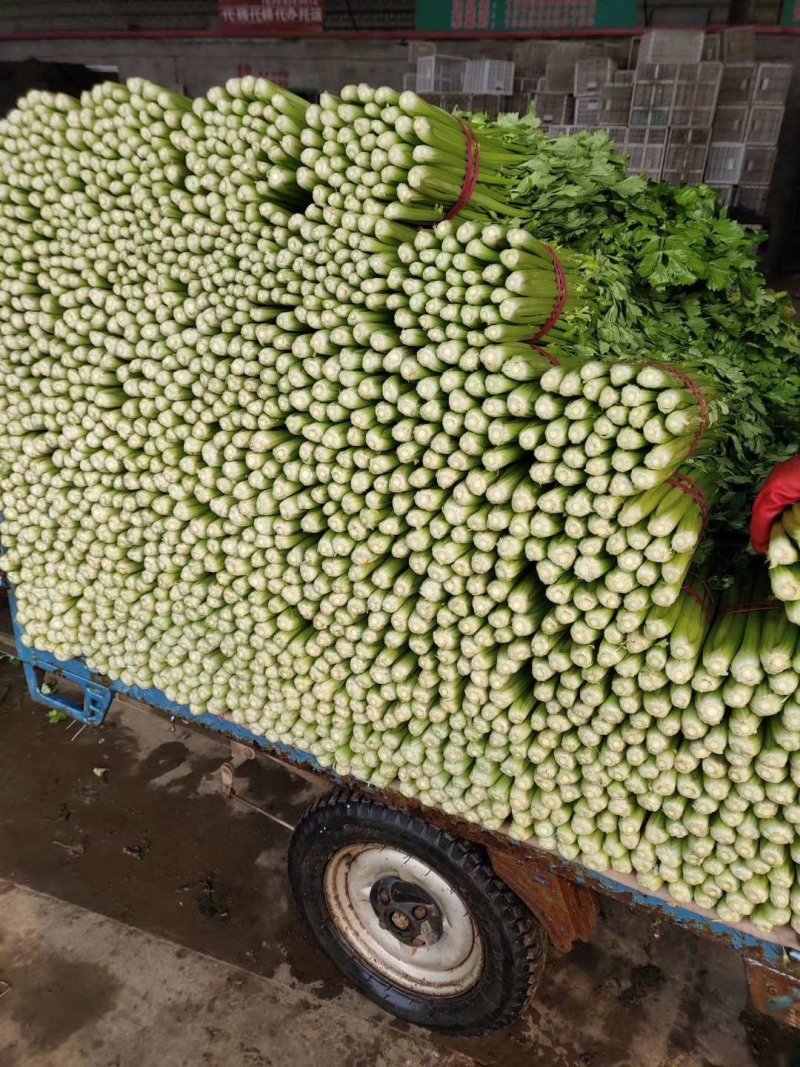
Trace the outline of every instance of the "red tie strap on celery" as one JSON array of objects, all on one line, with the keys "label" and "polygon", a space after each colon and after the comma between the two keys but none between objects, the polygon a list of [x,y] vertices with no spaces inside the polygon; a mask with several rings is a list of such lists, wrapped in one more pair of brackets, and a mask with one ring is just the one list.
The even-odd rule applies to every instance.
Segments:
[{"label": "red tie strap on celery", "polygon": [[537,352],[553,366],[561,366],[560,361],[551,353],[543,347],[537,344],[532,340],[523,342],[527,344]]},{"label": "red tie strap on celery", "polygon": [[709,516],[708,505],[702,487],[688,475],[678,471],[667,479],[667,483],[689,495],[697,505],[702,517],[702,523],[701,538],[706,529]]},{"label": "red tie strap on celery", "polygon": [[[690,572],[687,576],[687,580],[682,586],[682,591],[686,592],[699,606],[707,622],[710,623],[713,613],[714,596],[712,592],[704,579],[698,575]],[[694,583],[690,585],[690,581]]]},{"label": "red tie strap on celery", "polygon": [[680,370],[669,364],[653,360],[648,360],[645,365],[657,367],[671,374],[677,379],[694,395],[698,402],[700,414],[700,423],[692,441],[686,458],[690,457],[696,450],[708,427],[709,419],[708,401],[704,391],[700,388],[694,380]]},{"label": "red tie strap on celery", "polygon": [[772,525],[784,509],[800,501],[800,457],[794,457],[775,466],[769,475],[754,502],[750,526],[751,541],[756,552],[761,555],[767,555]]},{"label": "red tie strap on celery", "polygon": [[478,179],[480,163],[480,153],[479,144],[468,124],[459,119],[461,126],[465,134],[467,155],[465,176],[460,196],[444,216],[444,220],[449,220],[457,216],[468,204],[474,192]]},{"label": "red tie strap on celery", "polygon": [[548,334],[558,322],[566,305],[569,296],[567,278],[561,261],[554,249],[549,245],[544,245],[553,263],[557,290],[556,299],[550,317],[534,337],[532,341],[538,341]]},{"label": "red tie strap on celery", "polygon": [[765,612],[777,610],[783,610],[785,606],[781,601],[775,600],[763,600],[744,605],[735,605],[722,610],[720,613],[720,618],[730,615],[743,614],[755,612]]}]

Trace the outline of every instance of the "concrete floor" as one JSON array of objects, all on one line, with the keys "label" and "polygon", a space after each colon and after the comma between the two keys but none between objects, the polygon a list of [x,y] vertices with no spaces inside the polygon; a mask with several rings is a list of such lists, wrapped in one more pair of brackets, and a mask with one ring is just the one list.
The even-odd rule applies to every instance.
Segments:
[{"label": "concrete floor", "polygon": [[396,1032],[381,1011],[366,1009],[355,992],[327,1002],[286,977],[265,978],[92,912],[10,883],[0,883],[0,945],[11,984],[5,998],[8,1011],[0,1011],[0,1064],[30,1067],[85,1067],[88,1063],[112,1067],[149,1067],[228,1064],[255,1067],[340,1063],[360,1067],[458,1067],[473,1062],[466,1057],[432,1048],[422,1035]]},{"label": "concrete floor", "polygon": [[29,701],[18,666],[0,663],[0,1067],[180,1067],[185,1064],[236,1067],[315,1067],[335,1063],[353,1067],[467,1067],[800,1067],[797,1037],[748,1010],[741,964],[735,953],[606,901],[595,941],[564,957],[553,953],[537,998],[513,1029],[486,1038],[446,1039],[395,1021],[359,996],[318,951],[298,922],[284,872],[290,828],[315,794],[310,784],[265,759],[249,762],[237,774],[237,788],[278,819],[279,824],[219,792],[219,767],[230,754],[220,739],[153,713],[114,708],[102,730],[48,721],[47,712]]}]

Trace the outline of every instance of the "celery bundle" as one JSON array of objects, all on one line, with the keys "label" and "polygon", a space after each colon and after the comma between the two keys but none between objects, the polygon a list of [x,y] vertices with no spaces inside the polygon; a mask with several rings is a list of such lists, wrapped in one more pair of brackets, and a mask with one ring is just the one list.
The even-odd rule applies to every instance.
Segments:
[{"label": "celery bundle", "polygon": [[772,592],[785,606],[786,613],[792,622],[800,624],[800,504],[794,504],[775,520],[771,532],[768,554]]},{"label": "celery bundle", "polygon": [[[708,300],[717,280],[703,261],[680,312],[667,307],[678,266],[639,232],[627,256],[597,221],[631,197],[653,207],[641,179],[624,177],[605,195],[621,164],[583,171],[584,198],[565,191],[558,151],[535,128],[455,119],[408,94],[358,85],[312,105],[260,79],[244,78],[193,101],[138,80],[93,88],[79,99],[34,92],[0,123],[0,530],[26,643],[205,712],[227,713],[255,734],[307,750],[324,764],[604,869],[635,874],[644,886],[766,928],[800,920],[795,827],[800,826],[800,646],[795,616],[771,599],[764,569],[741,570],[733,583],[719,549],[747,454],[730,467],[742,409],[710,342]],[[793,511],[773,536],[773,588],[793,603]],[[635,273],[654,272],[661,305],[645,302]],[[660,225],[684,227],[680,192],[661,193],[673,206]],[[718,214],[707,217],[707,253],[731,224]],[[596,156],[578,139],[578,162]],[[689,320],[705,340],[686,341]]]}]

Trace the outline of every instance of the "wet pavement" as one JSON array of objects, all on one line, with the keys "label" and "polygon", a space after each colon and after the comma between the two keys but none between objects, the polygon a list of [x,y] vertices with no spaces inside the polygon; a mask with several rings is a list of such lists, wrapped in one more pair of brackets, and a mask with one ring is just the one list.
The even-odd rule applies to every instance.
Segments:
[{"label": "wet pavement", "polygon": [[113,707],[102,730],[49,719],[47,711],[29,701],[20,668],[3,660],[0,664],[0,1053],[0,1067],[178,1067],[185,1063],[232,1067],[344,1065],[351,1067],[459,1067],[470,1064],[503,1067],[800,1067],[799,1038],[748,1010],[741,962],[733,952],[606,900],[595,940],[565,957],[553,952],[539,993],[514,1028],[488,1037],[464,1039],[437,1036],[393,1020],[353,991],[307,937],[290,897],[284,862],[291,828],[316,794],[315,786],[265,758],[246,762],[237,771],[235,789],[273,816],[272,820],[220,791],[220,767],[231,755],[225,741],[154,712]]}]

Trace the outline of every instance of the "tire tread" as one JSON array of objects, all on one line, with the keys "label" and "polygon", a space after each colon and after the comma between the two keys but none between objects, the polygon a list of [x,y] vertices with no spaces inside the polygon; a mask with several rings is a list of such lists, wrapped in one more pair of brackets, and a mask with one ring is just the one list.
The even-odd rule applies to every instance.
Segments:
[{"label": "tire tread", "polygon": [[[540,983],[546,963],[546,937],[542,928],[525,904],[495,873],[488,859],[478,846],[455,837],[417,816],[376,802],[350,789],[336,788],[312,803],[297,828],[296,834],[319,831],[315,825],[326,812],[343,808],[357,821],[391,827],[423,842],[465,872],[466,876],[479,887],[506,931],[510,947],[513,982],[511,992],[487,1024],[476,1028],[460,1027],[457,1032],[475,1034],[486,1033],[509,1025],[525,1007]],[[393,987],[382,980],[380,984],[388,993]]]}]

